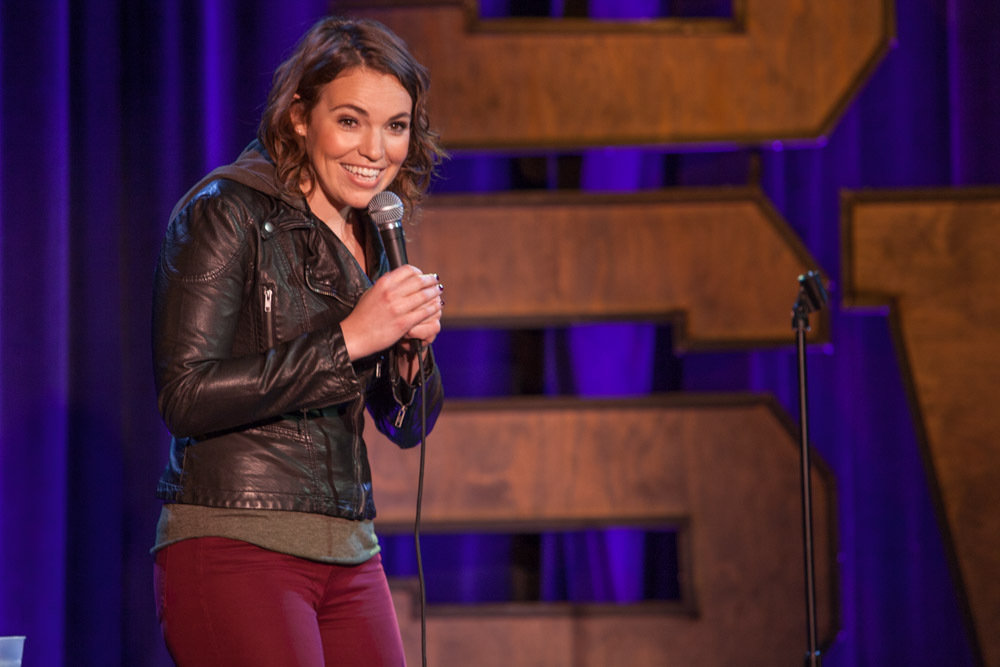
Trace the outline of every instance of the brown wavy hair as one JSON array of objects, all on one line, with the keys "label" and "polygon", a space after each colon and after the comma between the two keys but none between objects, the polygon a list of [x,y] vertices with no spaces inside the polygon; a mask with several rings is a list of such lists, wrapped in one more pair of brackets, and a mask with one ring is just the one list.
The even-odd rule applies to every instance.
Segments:
[{"label": "brown wavy hair", "polygon": [[429,83],[428,71],[409,53],[406,44],[383,24],[367,19],[328,17],[319,21],[300,39],[293,52],[276,70],[257,136],[276,164],[278,178],[288,192],[299,194],[301,182],[308,181],[315,187],[317,178],[307,154],[304,138],[295,132],[291,110],[294,104],[302,104],[303,114],[308,115],[318,102],[322,88],[346,70],[360,66],[395,77],[410,96],[413,103],[408,154],[397,176],[389,186],[403,200],[407,218],[412,216],[417,206],[423,199],[437,165],[447,155],[439,143],[439,135],[431,130],[426,106]]}]

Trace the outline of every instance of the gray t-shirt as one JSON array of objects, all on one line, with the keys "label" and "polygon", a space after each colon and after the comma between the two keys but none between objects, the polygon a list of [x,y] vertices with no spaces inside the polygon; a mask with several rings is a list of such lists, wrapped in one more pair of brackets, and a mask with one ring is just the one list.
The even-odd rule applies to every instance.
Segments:
[{"label": "gray t-shirt", "polygon": [[277,552],[326,563],[353,565],[365,562],[379,552],[380,548],[372,520],[357,521],[311,513],[287,511],[221,508],[168,502],[163,507],[157,526],[153,552],[185,539],[200,537],[220,537],[243,541]]}]

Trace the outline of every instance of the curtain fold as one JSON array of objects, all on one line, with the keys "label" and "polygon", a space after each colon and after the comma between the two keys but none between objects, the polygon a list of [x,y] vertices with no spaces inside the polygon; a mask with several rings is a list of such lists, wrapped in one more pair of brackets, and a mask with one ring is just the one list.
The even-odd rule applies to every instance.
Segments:
[{"label": "curtain fold", "polygon": [[[2,6],[2,115],[0,129],[2,133],[0,262],[0,363],[0,569],[0,634],[17,634],[45,627],[46,642],[62,643],[67,629],[62,616],[68,594],[66,536],[68,528],[67,501],[70,466],[66,456],[72,425],[69,394],[71,345],[70,272],[71,240],[66,230],[70,220],[69,147],[71,136],[68,11],[65,5],[19,8],[16,31],[10,28],[15,11],[9,3]],[[14,60],[33,53],[31,68],[18,67]],[[38,48],[37,35],[45,32],[51,39],[45,48]],[[59,655],[44,646],[39,648],[42,657]]]}]

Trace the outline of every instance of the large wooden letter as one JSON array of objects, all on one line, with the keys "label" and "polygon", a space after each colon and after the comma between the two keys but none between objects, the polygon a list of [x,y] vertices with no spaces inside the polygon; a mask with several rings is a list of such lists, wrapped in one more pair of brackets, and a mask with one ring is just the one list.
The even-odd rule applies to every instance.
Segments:
[{"label": "large wooden letter", "polygon": [[373,8],[371,1],[335,4],[384,21],[404,38],[432,73],[433,113],[445,141],[452,148],[631,145],[724,142],[755,143],[787,139],[813,139],[827,134],[888,48],[894,33],[892,5],[888,0],[838,0],[834,2],[733,2],[737,16],[726,22],[663,20],[637,24],[543,19],[480,23],[470,2],[397,2]]},{"label": "large wooden letter", "polygon": [[845,301],[853,306],[889,306],[894,332],[933,485],[939,496],[941,516],[957,567],[957,577],[964,590],[986,665],[1000,665],[1000,523],[1000,414],[991,402],[1000,380],[1000,283],[997,272],[1000,243],[1000,189],[848,193],[843,199]]}]

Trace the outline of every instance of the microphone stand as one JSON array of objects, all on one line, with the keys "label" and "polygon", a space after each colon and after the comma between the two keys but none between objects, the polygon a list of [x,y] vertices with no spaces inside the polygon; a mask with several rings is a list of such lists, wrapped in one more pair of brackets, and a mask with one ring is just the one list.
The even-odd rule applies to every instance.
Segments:
[{"label": "microphone stand", "polygon": [[806,667],[820,667],[821,657],[817,642],[812,505],[810,459],[807,407],[806,359],[805,352],[806,348],[805,333],[809,328],[809,314],[820,310],[827,299],[827,294],[818,271],[811,271],[798,277],[799,293],[792,314],[792,325],[796,332],[799,398],[801,479],[803,522],[803,534],[807,629],[807,642],[808,648],[805,660]]}]

